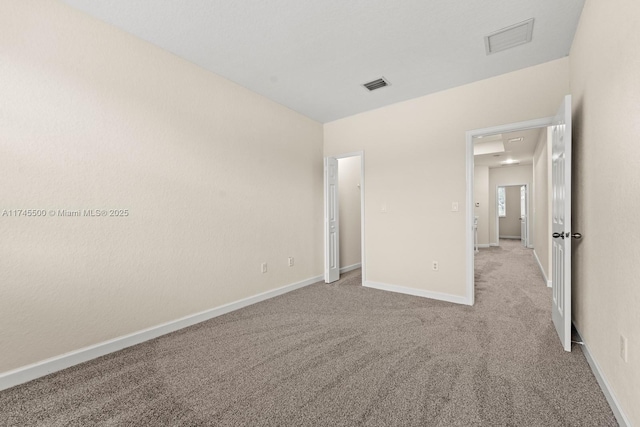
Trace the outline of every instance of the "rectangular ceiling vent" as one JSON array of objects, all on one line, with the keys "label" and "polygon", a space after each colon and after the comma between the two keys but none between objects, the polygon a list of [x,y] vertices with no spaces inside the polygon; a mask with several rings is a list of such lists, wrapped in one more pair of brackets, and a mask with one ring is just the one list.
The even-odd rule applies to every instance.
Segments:
[{"label": "rectangular ceiling vent", "polygon": [[364,87],[370,91],[372,91],[388,86],[390,86],[390,83],[383,77],[379,78],[379,79],[363,84]]},{"label": "rectangular ceiling vent", "polygon": [[532,39],[532,35],[534,18],[508,27],[497,31],[489,35],[485,36],[485,46],[487,55],[502,51],[530,42]]}]

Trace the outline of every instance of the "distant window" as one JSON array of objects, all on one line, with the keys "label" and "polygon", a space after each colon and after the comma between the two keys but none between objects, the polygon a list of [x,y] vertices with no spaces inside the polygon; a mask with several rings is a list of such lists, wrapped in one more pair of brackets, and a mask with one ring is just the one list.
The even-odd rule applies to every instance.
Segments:
[{"label": "distant window", "polygon": [[498,187],[498,216],[501,217],[506,217],[506,198],[505,187]]}]

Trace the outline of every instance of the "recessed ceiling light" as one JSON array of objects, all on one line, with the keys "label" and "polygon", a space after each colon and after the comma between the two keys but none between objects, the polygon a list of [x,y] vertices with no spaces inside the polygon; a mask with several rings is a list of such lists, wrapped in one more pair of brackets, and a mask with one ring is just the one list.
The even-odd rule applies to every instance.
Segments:
[{"label": "recessed ceiling light", "polygon": [[512,158],[505,160],[500,163],[504,165],[518,164],[520,163],[519,160],[511,159]]}]

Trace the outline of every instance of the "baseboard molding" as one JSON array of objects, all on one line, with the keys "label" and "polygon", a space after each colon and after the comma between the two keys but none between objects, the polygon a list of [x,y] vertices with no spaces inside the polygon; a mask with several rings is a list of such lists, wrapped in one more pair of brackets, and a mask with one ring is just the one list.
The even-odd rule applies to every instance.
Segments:
[{"label": "baseboard molding", "polygon": [[521,236],[504,236],[500,235],[499,238],[500,239],[506,239],[521,240]]},{"label": "baseboard molding", "polygon": [[370,288],[387,291],[405,294],[427,298],[465,305],[471,305],[467,298],[460,296],[412,288],[388,284],[369,281],[365,281],[363,286]]},{"label": "baseboard molding", "polygon": [[499,247],[499,243],[490,243],[490,247]]},{"label": "baseboard molding", "polygon": [[362,263],[356,263],[358,264],[353,264],[349,266],[343,267],[340,268],[340,274],[345,273],[356,269],[361,268]]},{"label": "baseboard molding", "polygon": [[598,383],[618,422],[621,427],[631,427],[631,423],[624,413],[608,382],[604,376],[597,362],[591,353],[588,346],[584,341],[580,332],[574,323],[573,325],[577,332],[580,338],[580,341],[583,342],[582,349],[586,359]]},{"label": "baseboard molding", "polygon": [[534,257],[539,267],[544,279],[547,286],[548,287],[552,287],[552,281],[548,279],[548,278],[545,272],[537,254],[535,250],[535,248],[533,251]]},{"label": "baseboard molding", "polygon": [[108,354],[193,325],[274,297],[278,296],[323,280],[323,276],[317,276],[306,280],[281,287],[214,308],[123,336],[64,354],[9,371],[0,374],[0,390],[4,390],[35,379]]},{"label": "baseboard molding", "polygon": [[479,248],[488,248],[492,245],[488,244],[477,244],[476,246]]}]

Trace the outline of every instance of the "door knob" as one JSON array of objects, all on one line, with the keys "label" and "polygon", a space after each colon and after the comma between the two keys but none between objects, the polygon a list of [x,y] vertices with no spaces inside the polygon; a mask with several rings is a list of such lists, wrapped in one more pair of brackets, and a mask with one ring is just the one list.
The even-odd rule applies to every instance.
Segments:
[{"label": "door knob", "polygon": [[582,238],[582,234],[580,233],[553,233],[552,236],[554,238],[560,238],[564,239],[566,237],[572,237],[575,239],[580,239]]}]

